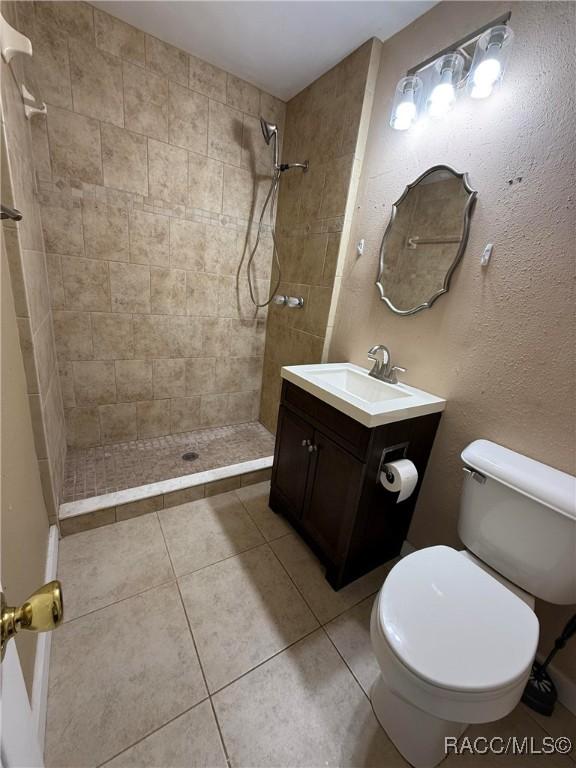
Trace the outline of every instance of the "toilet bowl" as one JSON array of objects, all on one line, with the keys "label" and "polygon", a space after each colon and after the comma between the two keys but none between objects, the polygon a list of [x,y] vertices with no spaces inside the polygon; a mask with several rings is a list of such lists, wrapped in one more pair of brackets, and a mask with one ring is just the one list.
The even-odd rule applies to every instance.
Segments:
[{"label": "toilet bowl", "polygon": [[374,604],[371,622],[371,641],[382,673],[372,689],[371,698],[376,716],[402,755],[416,768],[432,768],[445,757],[445,737],[459,737],[470,723],[489,722],[506,716],[519,702],[536,652],[539,631],[537,618],[530,606],[530,596],[524,599],[468,556],[449,547],[437,546],[418,551],[406,557],[391,570]]}]

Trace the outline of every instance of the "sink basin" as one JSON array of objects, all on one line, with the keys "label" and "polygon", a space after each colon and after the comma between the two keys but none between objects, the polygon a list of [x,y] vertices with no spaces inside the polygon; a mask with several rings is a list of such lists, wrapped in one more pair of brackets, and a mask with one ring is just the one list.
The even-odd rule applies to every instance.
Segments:
[{"label": "sink basin", "polygon": [[398,384],[390,384],[371,377],[365,369],[350,363],[289,366],[283,367],[281,373],[283,378],[289,381],[368,427],[373,427],[444,410],[446,403],[444,399],[402,383]]}]

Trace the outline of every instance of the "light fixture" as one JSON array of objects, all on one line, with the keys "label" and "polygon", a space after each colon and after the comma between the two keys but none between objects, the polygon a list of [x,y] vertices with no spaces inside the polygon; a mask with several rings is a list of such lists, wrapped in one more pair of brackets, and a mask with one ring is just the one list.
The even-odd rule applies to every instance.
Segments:
[{"label": "light fixture", "polygon": [[406,130],[413,127],[419,120],[424,109],[429,116],[436,119],[442,118],[451,111],[460,93],[467,92],[471,98],[480,99],[490,96],[502,80],[514,35],[508,24],[511,14],[509,12],[407,71],[406,76],[400,79],[396,87],[389,125],[396,130]]},{"label": "light fixture", "polygon": [[464,64],[464,57],[458,53],[451,53],[441,57],[434,65],[434,77],[431,92],[428,101],[427,110],[429,115],[434,118],[443,117],[452,109],[456,100],[456,88],[461,81]]},{"label": "light fixture", "polygon": [[502,79],[510,48],[514,36],[511,28],[505,25],[499,25],[488,30],[480,36],[477,42],[470,72],[468,79],[470,97],[479,99],[489,97],[494,89]]},{"label": "light fixture", "polygon": [[401,79],[397,85],[390,122],[391,127],[397,130],[406,130],[412,126],[416,121],[418,117],[420,101],[423,83],[421,79],[417,76],[408,76]]}]

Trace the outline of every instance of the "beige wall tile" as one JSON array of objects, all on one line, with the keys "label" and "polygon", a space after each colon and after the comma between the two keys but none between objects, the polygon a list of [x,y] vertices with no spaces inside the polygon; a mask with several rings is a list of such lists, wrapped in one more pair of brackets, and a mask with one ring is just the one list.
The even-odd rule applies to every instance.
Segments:
[{"label": "beige wall tile", "polygon": [[226,319],[216,318],[202,318],[202,325],[203,342],[202,347],[202,355],[207,357],[218,356],[229,352],[231,345],[231,330],[230,321]]},{"label": "beige wall tile", "polygon": [[171,144],[177,145],[191,151],[205,154],[207,150],[208,124],[208,98],[186,88],[171,82],[169,88],[169,140]]},{"label": "beige wall tile", "polygon": [[115,57],[91,45],[87,45],[85,41],[70,39],[69,44],[71,81],[74,110],[82,114],[121,126],[124,122],[123,109],[122,69],[121,62]]},{"label": "beige wall tile", "polygon": [[145,43],[146,55],[146,64],[147,68],[159,75],[166,77],[175,82],[185,86],[188,86],[188,56],[182,51],[150,35],[146,35]]},{"label": "beige wall tile", "polygon": [[147,141],[144,136],[110,125],[102,124],[101,128],[102,136],[102,152],[104,185],[125,190],[146,196],[148,192],[148,160]]},{"label": "beige wall tile", "polygon": [[262,375],[262,357],[228,357],[225,359],[217,358],[215,368],[215,392],[240,392],[254,390],[259,388]]},{"label": "beige wall tile", "polygon": [[125,312],[150,313],[150,268],[142,265],[111,262],[109,265],[112,308],[113,312]]},{"label": "beige wall tile", "polygon": [[186,205],[188,196],[188,156],[186,150],[158,141],[150,139],[148,143],[149,159],[149,190],[150,197],[170,202]]},{"label": "beige wall tile", "polygon": [[42,226],[46,251],[58,254],[84,256],[84,245],[81,208],[80,202],[63,205],[42,204],[41,208]]},{"label": "beige wall tile", "polygon": [[226,102],[226,72],[190,54],[189,59],[189,88],[211,98],[222,102]]},{"label": "beige wall tile", "polygon": [[116,506],[116,520],[119,521],[130,519],[138,516],[163,509],[163,495],[153,497]]},{"label": "beige wall tile", "polygon": [[138,315],[134,317],[135,353],[137,358],[179,358],[196,357],[202,352],[202,321],[196,318],[179,316],[145,315]]},{"label": "beige wall tile", "polygon": [[22,250],[21,254],[23,275],[27,300],[28,312],[32,333],[34,334],[50,312],[50,297],[44,252]]},{"label": "beige wall tile", "polygon": [[60,523],[60,530],[63,536],[66,536],[94,529],[106,525],[114,523],[116,520],[114,507],[63,519]]},{"label": "beige wall tile", "polygon": [[134,353],[134,342],[131,316],[114,313],[93,313],[91,317],[92,327],[94,358],[102,360],[108,360],[132,358]]},{"label": "beige wall tile", "polygon": [[39,393],[39,385],[33,345],[29,318],[17,318],[17,322],[20,346],[22,354],[27,386],[27,394]]},{"label": "beige wall tile", "polygon": [[231,491],[241,487],[241,480],[239,475],[234,477],[227,478],[210,483],[205,486],[205,496],[208,497]]},{"label": "beige wall tile", "polygon": [[38,459],[43,459],[47,458],[47,453],[45,429],[42,413],[42,407],[40,395],[36,394],[28,395],[28,402],[30,411],[36,455]]},{"label": "beige wall tile", "polygon": [[223,164],[214,159],[189,152],[188,189],[188,206],[217,213],[221,212],[222,208]]},{"label": "beige wall tile", "polygon": [[229,396],[226,394],[209,394],[201,396],[201,427],[219,426],[228,423],[228,408]]},{"label": "beige wall tile", "polygon": [[136,403],[120,403],[112,405],[101,405],[98,410],[99,414],[103,444],[109,443],[129,441],[137,438]]},{"label": "beige wall tile", "polygon": [[186,360],[186,396],[192,396],[213,393],[215,392],[215,358],[209,358],[204,357]]},{"label": "beige wall tile", "polygon": [[59,255],[47,253],[46,258],[47,271],[51,305],[52,309],[63,309],[65,305],[65,300],[60,257]]},{"label": "beige wall tile", "polygon": [[102,154],[100,136],[100,126],[97,120],[52,106],[48,115],[48,130],[52,170],[55,175],[77,179],[88,183],[102,184]]},{"label": "beige wall tile", "polygon": [[66,35],[58,29],[39,25],[37,24],[34,30],[32,67],[37,85],[44,100],[52,106],[68,109],[72,109],[72,102],[69,60]]},{"label": "beige wall tile", "polygon": [[243,122],[242,153],[241,163],[242,167],[250,170],[254,173],[260,173],[266,175],[270,175],[274,159],[273,149],[265,143],[262,134],[259,118],[248,115],[243,115]]},{"label": "beige wall tile", "polygon": [[74,389],[76,402],[79,406],[112,403],[116,401],[116,390],[114,362],[91,361],[73,362]]},{"label": "beige wall tile", "polygon": [[88,3],[64,1],[45,0],[35,3],[35,9],[37,21],[41,26],[47,26],[58,30],[76,38],[80,38],[88,42],[92,42],[94,37],[93,8]]},{"label": "beige wall tile", "polygon": [[320,214],[321,217],[327,217],[343,215],[346,204],[352,168],[352,156],[345,156],[334,161],[330,174],[329,183],[325,184],[321,203]]},{"label": "beige wall tile", "polygon": [[152,373],[152,362],[144,360],[116,360],[115,365],[117,396],[119,402],[132,401],[151,400],[153,396]]},{"label": "beige wall tile", "polygon": [[251,171],[246,169],[225,165],[224,168],[223,191],[223,214],[246,219],[247,219],[258,210],[259,196],[259,184],[255,191],[255,183],[253,175]]},{"label": "beige wall tile", "polygon": [[73,364],[68,362],[61,362],[58,364],[59,378],[61,389],[64,409],[73,408],[76,404],[74,392],[73,369]]},{"label": "beige wall tile", "polygon": [[186,314],[186,274],[183,270],[171,269],[156,269],[152,268],[150,271],[151,283],[151,312],[155,314]]},{"label": "beige wall tile", "polygon": [[128,24],[96,8],[94,12],[95,36],[97,47],[123,59],[144,66],[145,61],[144,48],[144,33]]},{"label": "beige wall tile", "polygon": [[215,101],[210,101],[209,108],[208,154],[211,158],[235,165],[240,165],[241,160],[243,115],[240,111]]},{"label": "beige wall tile", "polygon": [[259,115],[260,99],[260,94],[259,89],[247,82],[228,73],[227,78],[227,104],[248,114]]},{"label": "beige wall tile", "polygon": [[63,279],[67,308],[87,311],[91,310],[98,311],[110,311],[110,292],[107,263],[88,259],[63,256],[62,261]]},{"label": "beige wall tile", "polygon": [[204,252],[206,245],[206,226],[201,223],[180,219],[170,218],[170,266],[192,271],[202,271],[204,267]]},{"label": "beige wall tile", "polygon": [[237,274],[241,256],[238,241],[238,233],[236,229],[217,225],[206,225],[206,232],[205,263],[204,270],[207,272],[216,274],[235,275]]},{"label": "beige wall tile", "polygon": [[265,318],[254,318],[242,320],[230,320],[230,332],[233,342],[230,350],[234,355],[241,356],[260,356],[264,354],[264,349],[266,338],[266,322]]},{"label": "beige wall tile", "polygon": [[92,331],[90,315],[82,312],[62,311],[53,311],[53,319],[57,353],[60,361],[79,360],[88,360],[93,358]]},{"label": "beige wall tile", "polygon": [[203,485],[199,485],[172,492],[164,495],[164,508],[167,508],[198,500],[203,498],[205,486]]},{"label": "beige wall tile", "polygon": [[272,471],[271,469],[263,469],[241,475],[240,479],[241,481],[241,486],[244,487],[250,485],[262,483],[270,480]]},{"label": "beige wall tile", "polygon": [[43,398],[45,398],[56,371],[56,352],[51,319],[48,314],[34,336],[34,356],[38,377],[39,391]]},{"label": "beige wall tile", "polygon": [[94,407],[79,408],[77,407],[66,411],[67,435],[68,446],[77,448],[88,447],[101,444],[100,424],[99,420],[98,407]]},{"label": "beige wall tile", "polygon": [[200,411],[200,397],[186,397],[171,400],[171,431],[174,433],[189,431],[197,428],[201,426]]},{"label": "beige wall tile", "polygon": [[283,129],[286,115],[286,104],[279,99],[265,92],[260,92],[260,114],[267,120],[277,125],[281,130]]},{"label": "beige wall tile", "polygon": [[175,397],[183,397],[186,393],[186,385],[185,374],[186,368],[184,359],[163,359],[153,361],[153,385],[154,399],[161,399]]},{"label": "beige wall tile", "polygon": [[52,179],[52,173],[50,159],[50,151],[48,141],[47,119],[46,115],[37,115],[37,119],[30,121],[30,126],[32,141],[32,152],[34,166],[38,179]]},{"label": "beige wall tile", "polygon": [[260,391],[256,390],[252,392],[233,393],[229,395],[228,411],[229,423],[240,423],[257,420],[260,402]]},{"label": "beige wall tile", "polygon": [[113,261],[129,261],[128,215],[126,210],[90,200],[84,199],[82,205],[82,214],[86,257],[97,259],[105,259]]},{"label": "beige wall tile", "polygon": [[139,438],[155,437],[170,434],[171,430],[170,417],[170,400],[151,400],[137,403],[137,413],[138,435]]},{"label": "beige wall tile", "polygon": [[202,317],[217,316],[218,312],[218,301],[221,282],[220,276],[212,274],[186,272],[187,301],[187,312],[189,315]]},{"label": "beige wall tile", "polygon": [[170,260],[169,249],[169,217],[162,215],[158,215],[142,211],[134,210],[130,212],[129,221],[130,245],[130,260],[137,263],[167,266]]},{"label": "beige wall tile", "polygon": [[123,66],[125,122],[126,128],[163,141],[168,141],[168,81],[141,68],[125,62]]}]

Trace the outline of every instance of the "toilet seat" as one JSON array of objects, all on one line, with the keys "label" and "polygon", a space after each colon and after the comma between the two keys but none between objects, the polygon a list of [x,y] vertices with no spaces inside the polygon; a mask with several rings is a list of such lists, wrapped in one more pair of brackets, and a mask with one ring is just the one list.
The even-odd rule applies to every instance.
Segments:
[{"label": "toilet seat", "polygon": [[373,607],[371,626],[372,643],[384,679],[391,690],[414,706],[439,718],[462,723],[488,722],[505,716],[518,704],[529,675],[538,640],[538,620],[525,602],[461,553],[448,547],[440,546],[418,551],[406,557],[391,570]]},{"label": "toilet seat", "polygon": [[421,679],[433,686],[454,691],[477,693],[500,690],[508,687],[524,677],[535,656],[539,633],[538,619],[526,603],[491,576],[457,551],[447,546],[436,546],[417,551],[399,562],[390,572],[383,586],[378,603],[378,619],[387,643],[400,662]]}]

